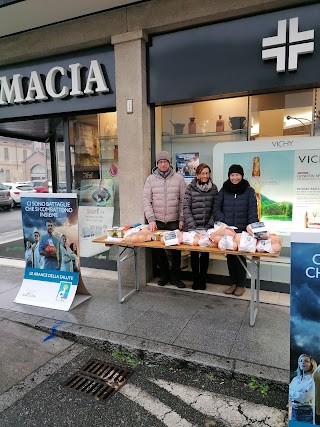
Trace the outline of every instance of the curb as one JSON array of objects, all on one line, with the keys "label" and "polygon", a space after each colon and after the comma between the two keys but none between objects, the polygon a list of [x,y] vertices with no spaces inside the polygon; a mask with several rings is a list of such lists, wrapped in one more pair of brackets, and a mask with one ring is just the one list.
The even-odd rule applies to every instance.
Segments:
[{"label": "curb", "polygon": [[80,344],[92,347],[104,351],[113,352],[120,349],[134,354],[143,361],[151,358],[162,364],[179,365],[207,369],[214,372],[217,375],[244,382],[250,382],[253,377],[261,380],[270,385],[275,389],[288,392],[289,376],[289,371],[282,369],[272,367],[210,354],[180,347],[147,339],[143,339],[122,333],[112,332],[96,328],[84,326],[67,322],[57,322],[57,320],[30,315],[23,314],[19,314],[10,318],[10,321],[34,328],[48,334],[52,338],[55,336]]}]

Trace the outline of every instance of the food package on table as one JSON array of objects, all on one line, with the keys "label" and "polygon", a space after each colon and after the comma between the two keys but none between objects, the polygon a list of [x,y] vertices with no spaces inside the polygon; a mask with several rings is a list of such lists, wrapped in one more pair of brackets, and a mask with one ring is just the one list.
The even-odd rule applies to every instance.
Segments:
[{"label": "food package on table", "polygon": [[269,233],[264,223],[265,222],[256,222],[248,225],[246,228],[247,231],[250,235],[259,240],[265,240],[269,239]]},{"label": "food package on table", "polygon": [[161,241],[165,246],[169,246],[178,245],[182,243],[182,237],[183,233],[180,230],[176,229],[178,230],[168,231],[164,232],[162,238],[161,236]]},{"label": "food package on table", "polygon": [[190,245],[197,246],[201,236],[199,233],[198,235],[196,231],[192,231],[188,232],[182,232],[182,243],[185,244]]},{"label": "food package on table", "polygon": [[128,230],[124,233],[124,238],[127,243],[141,243],[152,240],[152,234],[148,228],[147,227],[143,227],[137,226],[139,227],[132,228]]},{"label": "food package on table", "polygon": [[108,236],[113,237],[120,238],[124,237],[124,227],[118,227],[116,226],[109,229],[107,229]]},{"label": "food package on table", "polygon": [[256,251],[259,252],[265,252],[273,254],[278,253],[281,249],[281,244],[280,246],[279,242],[272,242],[272,240],[270,239],[268,240],[259,240],[257,244]]},{"label": "food package on table", "polygon": [[159,231],[155,231],[153,234],[154,238],[154,240],[159,241],[161,241],[161,237],[163,236],[164,232]]},{"label": "food package on table", "polygon": [[238,251],[245,252],[249,252],[251,253],[256,252],[257,240],[257,239],[252,236],[248,233],[244,231],[243,232],[238,234],[237,237],[236,242],[239,238],[238,247]]},{"label": "food package on table", "polygon": [[211,241],[214,242],[216,236],[228,235],[234,238],[236,234],[235,230],[237,227],[232,226],[228,226],[227,224],[220,222],[215,222],[214,228],[213,229],[209,229],[207,233],[208,234]]},{"label": "food package on table", "polygon": [[199,240],[198,245],[202,247],[213,247],[217,248],[218,246],[218,242],[214,241],[211,241],[208,235],[206,234],[203,234]]},{"label": "food package on table", "polygon": [[225,235],[221,236],[216,236],[215,240],[217,241],[218,239],[218,248],[221,250],[237,250],[237,245],[234,239],[234,237],[228,235]]}]

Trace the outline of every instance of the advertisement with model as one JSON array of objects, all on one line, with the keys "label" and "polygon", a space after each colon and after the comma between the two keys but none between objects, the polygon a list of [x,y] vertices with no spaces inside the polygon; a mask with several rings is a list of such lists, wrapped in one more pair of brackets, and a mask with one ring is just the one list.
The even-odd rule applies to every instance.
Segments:
[{"label": "advertisement with model", "polygon": [[21,205],[22,221],[25,250],[25,258],[26,266],[23,281],[15,302],[25,304],[62,310],[66,311],[82,302],[90,296],[83,284],[80,272],[80,264],[78,222],[78,207],[76,194],[62,194],[31,193],[21,196]]},{"label": "advertisement with model", "polygon": [[292,233],[291,252],[291,281],[290,304],[290,374],[289,397],[289,427],[304,427],[320,424],[320,343],[319,339],[320,313],[320,231],[314,230],[309,233],[300,232]]}]

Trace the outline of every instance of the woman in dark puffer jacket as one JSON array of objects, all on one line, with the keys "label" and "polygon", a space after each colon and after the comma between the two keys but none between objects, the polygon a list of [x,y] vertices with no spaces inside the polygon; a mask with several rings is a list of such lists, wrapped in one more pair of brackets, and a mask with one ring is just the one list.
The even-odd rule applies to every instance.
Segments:
[{"label": "woman in dark puffer jacket", "polygon": [[[228,180],[224,182],[222,189],[219,192],[214,205],[214,217],[215,221],[221,221],[228,225],[237,227],[236,232],[239,233],[246,230],[246,225],[259,221],[257,211],[257,202],[254,190],[247,180],[243,179],[244,173],[243,169],[241,165],[233,164],[229,169],[228,176]],[[237,256],[227,254],[227,260],[229,275],[233,284],[224,292],[227,294],[233,294],[240,297],[245,291],[246,271],[239,260]],[[245,266],[246,262],[244,257],[240,256]]]},{"label": "woman in dark puffer jacket", "polygon": [[[212,215],[213,209],[214,199],[218,193],[216,185],[212,181],[210,177],[211,170],[209,166],[202,162],[196,169],[196,176],[186,189],[183,205],[183,211],[186,231],[193,231],[201,228],[208,229],[214,226],[214,220]],[[193,275],[193,283],[192,288],[195,290],[202,290],[206,289],[206,280],[209,261],[209,253],[205,252],[199,252],[191,251],[191,264]]]}]

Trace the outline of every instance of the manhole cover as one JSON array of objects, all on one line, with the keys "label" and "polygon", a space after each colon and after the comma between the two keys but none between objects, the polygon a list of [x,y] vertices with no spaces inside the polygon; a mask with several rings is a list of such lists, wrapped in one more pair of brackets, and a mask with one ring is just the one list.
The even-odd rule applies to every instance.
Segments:
[{"label": "manhole cover", "polygon": [[93,397],[99,401],[105,401],[119,390],[119,389],[126,381],[132,375],[133,371],[125,368],[110,364],[104,362],[96,359],[91,359],[87,364],[62,384],[62,386],[80,393]]}]

